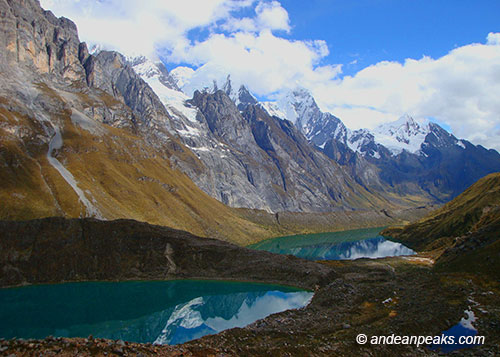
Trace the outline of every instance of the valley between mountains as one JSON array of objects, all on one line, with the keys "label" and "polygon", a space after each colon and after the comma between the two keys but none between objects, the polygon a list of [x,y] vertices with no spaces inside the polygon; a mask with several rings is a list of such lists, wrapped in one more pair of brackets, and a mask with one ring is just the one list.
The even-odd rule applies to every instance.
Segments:
[{"label": "valley between mountains", "polygon": [[[498,282],[498,211],[499,174],[493,174],[483,179],[448,204],[416,223],[405,227],[386,230],[383,234],[394,236],[419,251],[418,255],[347,261],[308,261],[291,256],[251,250],[217,240],[197,237],[182,231],[125,220],[106,222],[93,219],[71,219],[54,218],[21,222],[1,221],[1,244],[2,286],[78,281],[109,281],[175,279],[181,278],[243,280],[291,285],[313,290],[314,296],[307,307],[273,314],[243,328],[235,328],[176,346],[141,344],[98,338],[48,338],[41,340],[0,340],[1,350],[18,355],[29,355],[41,352],[45,355],[130,355],[195,356],[218,355],[224,356],[261,355],[334,356],[356,355],[383,356],[425,356],[442,355],[426,346],[377,344],[359,345],[354,338],[361,333],[371,336],[387,336],[393,334],[403,336],[437,336],[462,319],[465,311],[474,311],[475,317],[474,326],[485,339],[484,345],[455,351],[453,355],[476,356],[499,354],[500,292]],[[431,223],[439,216],[447,217],[443,222],[453,222],[468,213],[471,218],[465,235],[454,229],[455,225]],[[411,231],[431,229],[438,238],[427,240],[420,235],[411,235]],[[475,204],[465,205],[472,200]]]},{"label": "valley between mountains", "polygon": [[[260,101],[241,83],[234,83],[229,73],[224,83],[213,82],[196,89],[188,74],[177,68],[169,72],[163,64],[143,56],[127,57],[119,53],[92,48],[80,41],[75,23],[43,9],[37,0],[0,0],[0,287],[4,289],[32,285],[90,281],[142,281],[196,279],[253,282],[291,286],[315,292],[311,302],[303,308],[276,313],[250,324],[174,346],[142,344],[89,337],[0,340],[0,355],[182,355],[187,356],[226,355],[409,356],[438,354],[425,346],[357,345],[355,335],[437,335],[459,322],[465,310],[472,309],[478,317],[475,330],[487,340],[483,346],[458,351],[463,355],[500,355],[499,217],[500,153],[452,136],[438,124],[406,115],[374,129],[350,130],[332,113],[322,112],[310,92],[299,87],[274,102]],[[417,255],[340,261],[313,261],[245,248],[254,243],[274,237],[369,228],[388,227],[381,234],[414,250]]]}]

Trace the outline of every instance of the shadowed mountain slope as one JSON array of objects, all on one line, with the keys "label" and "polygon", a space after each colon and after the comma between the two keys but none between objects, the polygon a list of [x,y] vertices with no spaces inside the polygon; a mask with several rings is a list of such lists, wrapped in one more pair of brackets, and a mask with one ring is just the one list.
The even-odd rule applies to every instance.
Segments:
[{"label": "shadowed mountain slope", "polygon": [[401,228],[392,228],[385,230],[382,234],[398,239],[414,249],[427,251],[434,250],[438,257],[437,268],[485,273],[498,277],[500,270],[500,241],[500,173],[494,173],[483,178],[473,185],[452,201],[417,222]]}]

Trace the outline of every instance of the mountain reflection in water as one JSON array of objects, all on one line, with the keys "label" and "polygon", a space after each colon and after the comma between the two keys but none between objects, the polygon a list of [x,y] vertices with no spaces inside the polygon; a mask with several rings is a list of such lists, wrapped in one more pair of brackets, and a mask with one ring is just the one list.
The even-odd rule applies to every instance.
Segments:
[{"label": "mountain reflection in water", "polygon": [[264,250],[280,254],[289,254],[306,259],[313,260],[349,260],[361,258],[379,258],[392,256],[411,255],[416,253],[413,250],[399,243],[387,240],[383,237],[378,235],[380,228],[374,229],[363,229],[332,233],[301,235],[289,237],[282,237],[269,240],[250,246],[252,249]]},{"label": "mountain reflection in water", "polygon": [[273,285],[232,282],[178,280],[180,281],[100,283],[96,282],[32,286],[8,289],[0,289],[0,338],[44,338],[50,335],[58,337],[85,337],[92,335],[98,338],[119,339],[133,342],[167,344],[177,344],[235,327],[243,327],[271,314],[290,309],[300,308],[308,304],[314,293],[296,289]]}]

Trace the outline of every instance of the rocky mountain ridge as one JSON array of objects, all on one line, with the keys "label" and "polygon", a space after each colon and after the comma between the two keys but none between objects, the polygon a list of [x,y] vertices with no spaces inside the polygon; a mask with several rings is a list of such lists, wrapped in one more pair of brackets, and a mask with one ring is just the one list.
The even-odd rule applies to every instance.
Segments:
[{"label": "rocky mountain ridge", "polygon": [[[477,146],[465,140],[459,140],[435,123],[424,120],[417,120],[407,115],[392,123],[386,123],[372,130],[365,129],[349,130],[340,119],[329,113],[322,112],[310,92],[303,88],[298,88],[272,102],[258,102],[244,85],[233,83],[229,75],[223,84],[213,83],[211,88],[207,82],[203,91],[213,93],[221,87],[242,111],[247,105],[257,105],[264,109],[271,117],[290,121],[309,142],[331,159],[340,165],[341,169],[357,183],[373,194],[380,195],[398,204],[411,206],[445,202],[457,195],[481,177],[493,172],[500,171],[500,153]],[[190,88],[188,76],[183,78],[184,86]],[[234,91],[238,86],[240,91]]]},{"label": "rocky mountain ridge", "polygon": [[494,150],[488,150],[479,145],[474,145],[466,140],[460,140],[435,123],[424,120],[416,120],[407,114],[395,122],[383,124],[372,130],[365,129],[351,130],[345,127],[339,118],[321,111],[310,93],[304,89],[297,89],[275,103],[264,103],[263,107],[275,116],[284,115],[283,119],[291,118],[301,130],[310,142],[320,149],[329,157],[338,162],[362,185],[387,194],[405,195],[419,197],[432,201],[445,202],[457,195],[480,178],[490,173],[500,171],[500,154]]},{"label": "rocky mountain ridge", "polygon": [[85,44],[79,41],[76,26],[68,19],[55,17],[51,12],[42,10],[37,0],[5,1],[0,2],[0,66],[1,70],[0,93],[0,177],[2,182],[0,216],[4,219],[30,219],[51,216],[82,217],[92,216],[106,219],[129,218],[191,231],[199,235],[242,241],[255,234],[266,236],[267,230],[242,218],[238,213],[205,194],[185,175],[177,169],[181,164],[193,172],[202,172],[203,165],[190,149],[181,143],[175,134],[175,122],[159,98],[147,83],[139,77],[123,55],[113,52],[100,52],[94,56],[89,53]]},{"label": "rocky mountain ridge", "polygon": [[[182,215],[175,218],[163,215],[165,201],[193,201],[196,195],[183,173],[207,194],[230,206],[265,210],[269,212],[324,212],[422,206],[447,197],[448,191],[441,195],[440,186],[425,188],[431,178],[416,179],[404,170],[406,150],[396,156],[398,163],[380,146],[381,161],[350,149],[348,143],[349,132],[338,118],[319,110],[313,98],[299,90],[295,97],[305,101],[294,106],[297,125],[269,114],[266,105],[259,103],[246,87],[234,84],[230,78],[221,86],[198,92],[191,99],[180,91],[175,79],[160,62],[153,62],[144,57],[127,58],[115,52],[99,51],[90,54],[85,44],[79,42],[76,26],[68,19],[59,19],[41,8],[36,0],[0,2],[5,18],[1,30],[3,48],[0,63],[5,79],[1,84],[3,132],[3,163],[9,170],[4,172],[5,181],[11,183],[4,192],[8,204],[3,217],[34,218],[50,214],[62,214],[116,218],[127,216],[156,223],[172,224],[181,229],[194,218],[199,235],[209,226],[198,210],[188,205]],[[149,184],[147,193],[137,183],[153,183],[164,189],[159,200]],[[44,199],[22,198],[40,190]],[[88,159],[113,168],[107,171]],[[480,174],[483,161],[472,168]],[[183,187],[188,191],[181,191],[176,180],[177,175]],[[147,162],[148,168],[138,168],[138,163]],[[451,176],[447,176],[445,182],[455,182]],[[147,204],[137,203],[138,196]],[[335,138],[324,141],[330,134]]]},{"label": "rocky mountain ridge", "polygon": [[[269,116],[267,112],[261,109],[257,100],[243,84],[236,88],[229,75],[222,85],[214,83],[212,88],[195,92],[192,100],[180,91],[163,83],[160,79],[161,73],[167,73],[162,64],[155,64],[145,58],[131,60],[134,69],[155,91],[169,112],[174,132],[183,143],[193,151],[204,165],[204,170],[195,172],[181,162],[175,163],[187,173],[196,184],[213,197],[230,206],[262,209],[273,212],[284,211],[330,211],[342,208],[369,208],[378,204],[391,206],[389,202],[358,185],[335,163],[312,148],[302,134],[291,125]],[[158,65],[163,71],[157,71]]]}]

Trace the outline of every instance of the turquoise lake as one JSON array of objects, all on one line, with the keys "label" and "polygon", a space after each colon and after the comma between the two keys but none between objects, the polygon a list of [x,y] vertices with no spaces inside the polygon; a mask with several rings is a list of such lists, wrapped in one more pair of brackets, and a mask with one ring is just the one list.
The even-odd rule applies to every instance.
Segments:
[{"label": "turquoise lake", "polygon": [[0,289],[0,338],[44,338],[50,335],[57,337],[86,337],[90,335],[99,338],[118,339],[134,342],[164,344],[177,344],[235,327],[242,327],[276,312],[302,307],[308,304],[313,294],[302,290],[273,285],[232,282],[180,280],[176,281],[133,282],[95,282],[32,286],[6,289]]},{"label": "turquoise lake", "polygon": [[312,260],[349,260],[361,258],[379,258],[391,256],[411,255],[416,253],[414,251],[400,243],[390,241],[379,235],[379,232],[384,228],[369,228],[330,233],[311,234],[282,237],[266,240],[249,246],[249,248],[267,251],[280,254],[290,254],[302,258]]}]

